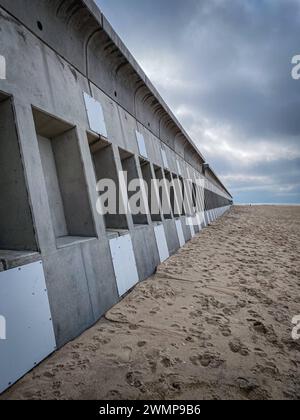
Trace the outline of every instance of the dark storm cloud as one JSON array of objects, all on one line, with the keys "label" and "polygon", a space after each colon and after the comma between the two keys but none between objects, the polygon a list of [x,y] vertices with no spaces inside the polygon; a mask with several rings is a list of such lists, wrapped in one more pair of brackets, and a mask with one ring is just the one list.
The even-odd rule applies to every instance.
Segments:
[{"label": "dark storm cloud", "polygon": [[300,174],[300,82],[291,78],[291,58],[300,52],[300,1],[296,0],[123,0],[98,0],[99,5],[135,56],[217,172],[234,193],[237,201],[260,201],[263,196],[269,201],[280,202],[300,202],[299,184]]}]

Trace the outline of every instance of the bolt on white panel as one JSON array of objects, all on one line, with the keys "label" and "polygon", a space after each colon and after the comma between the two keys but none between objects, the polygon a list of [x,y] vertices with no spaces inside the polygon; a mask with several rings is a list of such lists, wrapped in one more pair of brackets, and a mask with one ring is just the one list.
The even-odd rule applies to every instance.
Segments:
[{"label": "bolt on white panel", "polygon": [[108,137],[102,106],[98,101],[84,92],[84,97],[90,128],[93,131],[106,138]]},{"label": "bolt on white panel", "polygon": [[154,228],[156,240],[158,248],[160,259],[161,263],[168,259],[169,257],[169,252],[167,243],[164,229],[163,225],[158,225]]},{"label": "bolt on white panel", "polygon": [[24,266],[6,271],[0,272],[0,311],[1,319],[5,321],[5,337],[1,336],[0,343],[0,392],[2,392],[44,359],[55,350],[56,344],[50,310],[44,275],[43,267],[41,262],[36,262]]},{"label": "bolt on white panel", "polygon": [[140,132],[136,131],[136,135],[139,151],[140,155],[145,158],[148,159],[148,156],[145,142],[144,137]]},{"label": "bolt on white panel", "polygon": [[183,232],[181,220],[176,220],[176,228],[177,232],[180,245],[180,247],[184,246],[185,245],[185,241]]},{"label": "bolt on white panel", "polygon": [[139,280],[136,263],[132,242],[130,235],[125,235],[110,240],[110,247],[114,269],[115,273],[119,296],[122,296],[135,285],[137,284]]}]

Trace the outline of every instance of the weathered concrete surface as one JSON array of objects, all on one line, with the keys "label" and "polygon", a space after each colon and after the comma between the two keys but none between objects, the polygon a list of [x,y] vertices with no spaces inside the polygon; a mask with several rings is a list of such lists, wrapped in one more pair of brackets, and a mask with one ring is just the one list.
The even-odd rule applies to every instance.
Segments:
[{"label": "weathered concrete surface", "polygon": [[160,264],[160,260],[153,227],[148,225],[145,229],[145,227],[138,228],[133,232],[132,237],[133,246],[136,258],[137,266],[139,277],[141,281],[151,276],[154,272],[156,267]]},{"label": "weathered concrete surface", "polygon": [[117,302],[118,296],[113,268],[106,240],[102,242],[94,240],[77,244],[61,249],[44,258],[44,268],[47,281],[50,306],[54,319],[54,327],[58,348],[73,339],[98,320],[104,312]]},{"label": "weathered concrete surface", "polygon": [[1,399],[54,399],[270,399],[300,399],[299,376],[300,342],[292,340],[291,333],[293,326],[290,321],[299,311],[299,245],[300,207],[235,207],[226,215],[191,241],[167,262],[160,266],[156,275],[138,286],[126,298],[107,313],[105,318],[80,337],[53,355],[3,395]]}]

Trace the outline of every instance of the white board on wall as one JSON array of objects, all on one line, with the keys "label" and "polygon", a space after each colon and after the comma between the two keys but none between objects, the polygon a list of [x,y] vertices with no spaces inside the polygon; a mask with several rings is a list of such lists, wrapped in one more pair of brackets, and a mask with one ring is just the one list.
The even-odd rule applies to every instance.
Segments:
[{"label": "white board on wall", "polygon": [[179,176],[182,176],[182,172],[180,163],[178,159],[176,161],[178,173]]},{"label": "white board on wall", "polygon": [[0,392],[2,392],[44,359],[55,350],[56,345],[44,275],[43,267],[41,262],[36,262],[24,266],[6,271],[0,272],[0,313],[2,320],[5,319],[6,329],[6,339],[0,339]]},{"label": "white board on wall", "polygon": [[144,137],[140,132],[136,131],[136,135],[139,151],[140,155],[145,158],[148,159],[148,156],[145,142]]},{"label": "white board on wall", "polygon": [[164,168],[169,169],[169,166],[167,157],[166,152],[164,148],[161,148],[162,159],[163,161]]},{"label": "white board on wall", "polygon": [[135,285],[137,284],[139,280],[136,263],[134,252],[130,235],[124,235],[110,240],[110,247],[114,269],[115,273],[119,296],[122,296]]},{"label": "white board on wall", "polygon": [[180,245],[180,247],[184,246],[185,245],[185,241],[183,232],[181,220],[176,220],[176,228],[177,232]]},{"label": "white board on wall", "polygon": [[189,225],[191,233],[191,236],[194,237],[195,235],[194,222],[196,219],[195,220],[196,215],[195,217],[191,217],[187,218],[187,224]]},{"label": "white board on wall", "polygon": [[197,219],[198,225],[200,232],[202,229],[203,217],[203,213],[199,214],[201,213],[197,213]]},{"label": "white board on wall", "polygon": [[102,106],[98,101],[84,92],[84,97],[90,129],[95,132],[106,138],[108,137]]},{"label": "white board on wall", "polygon": [[161,263],[168,259],[169,257],[169,251],[167,243],[165,234],[164,227],[163,225],[156,225],[154,229],[155,233],[156,241],[159,253]]}]

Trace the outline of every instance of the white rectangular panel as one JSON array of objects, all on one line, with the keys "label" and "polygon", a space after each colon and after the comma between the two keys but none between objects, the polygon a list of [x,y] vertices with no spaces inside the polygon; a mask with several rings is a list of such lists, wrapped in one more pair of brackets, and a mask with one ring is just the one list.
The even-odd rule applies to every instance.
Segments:
[{"label": "white rectangular panel", "polygon": [[180,247],[184,246],[185,245],[185,241],[183,232],[181,220],[176,220],[176,226],[179,242],[180,243]]},{"label": "white rectangular panel", "polygon": [[106,138],[108,137],[107,132],[104,116],[102,106],[99,102],[84,92],[84,98],[88,117],[90,128],[93,131],[105,137]]},{"label": "white rectangular panel", "polygon": [[111,239],[110,242],[110,247],[112,258],[116,279],[119,295],[122,296],[135,285],[137,284],[139,280],[134,252],[130,235],[125,235],[120,237]]},{"label": "white rectangular panel", "polygon": [[148,155],[147,153],[146,146],[145,142],[144,137],[142,134],[137,131],[136,130],[136,135],[139,151],[141,156],[147,158],[148,160]]},{"label": "white rectangular panel", "polygon": [[169,252],[167,243],[164,229],[163,225],[158,225],[154,228],[156,240],[158,248],[160,259],[161,262],[163,262],[169,258]]},{"label": "white rectangular panel", "polygon": [[187,224],[189,225],[191,233],[191,236],[194,237],[195,235],[195,233],[194,224],[197,219],[196,220],[196,216],[194,217],[187,218]]},{"label": "white rectangular panel", "polygon": [[0,314],[2,321],[5,320],[6,328],[6,339],[0,339],[0,392],[2,392],[8,387],[15,382],[55,350],[56,345],[44,275],[43,267],[41,262],[36,262],[24,266],[6,271],[0,272]]},{"label": "white rectangular panel", "polygon": [[182,172],[180,163],[178,159],[176,161],[178,173],[179,176],[182,176]]},{"label": "white rectangular panel", "polygon": [[167,170],[169,167],[167,157],[165,149],[161,148],[161,151],[163,163],[164,166]]}]

